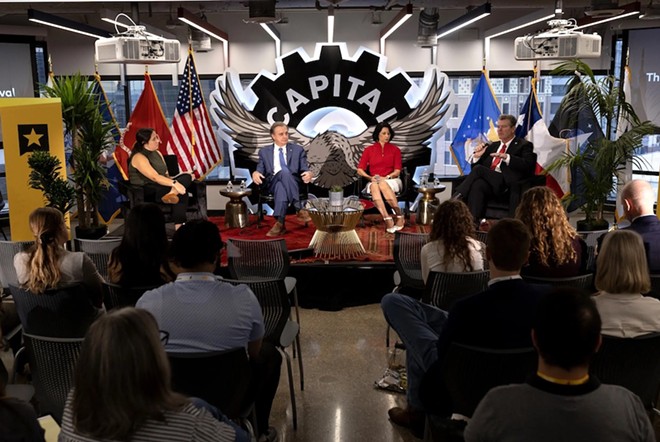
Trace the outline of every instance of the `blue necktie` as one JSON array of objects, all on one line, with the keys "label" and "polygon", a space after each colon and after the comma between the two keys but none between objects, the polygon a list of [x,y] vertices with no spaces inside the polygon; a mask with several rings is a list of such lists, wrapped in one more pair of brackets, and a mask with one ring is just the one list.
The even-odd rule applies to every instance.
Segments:
[{"label": "blue necktie", "polygon": [[283,148],[279,148],[279,157],[281,169],[284,170],[288,171],[289,170],[287,165],[286,160],[284,156],[284,150]]}]

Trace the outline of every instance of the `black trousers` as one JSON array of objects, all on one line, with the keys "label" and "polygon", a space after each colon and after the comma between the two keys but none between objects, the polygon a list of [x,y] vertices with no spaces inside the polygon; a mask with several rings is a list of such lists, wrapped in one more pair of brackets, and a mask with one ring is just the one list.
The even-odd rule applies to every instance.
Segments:
[{"label": "black trousers", "polygon": [[503,193],[506,189],[506,183],[502,174],[482,165],[477,164],[473,166],[471,172],[463,182],[455,189],[454,193],[460,193],[474,218],[475,223],[479,223],[485,213],[488,201],[492,196]]},{"label": "black trousers", "polygon": [[274,398],[279,384],[282,360],[282,356],[273,344],[264,340],[257,360],[251,360],[252,375],[248,394],[247,394],[245,406],[254,401],[258,430],[258,432],[262,434],[268,431],[269,423],[269,418]]},{"label": "black trousers", "polygon": [[[162,203],[161,198],[171,191],[171,187],[160,185],[156,183],[147,183],[144,187],[144,196],[146,201],[158,203]],[[188,192],[182,195],[178,195],[180,201],[176,204],[172,205],[172,221],[176,224],[182,224],[187,221],[186,214],[188,206]],[[187,189],[189,189],[192,183],[192,175],[185,173],[174,178]]]}]

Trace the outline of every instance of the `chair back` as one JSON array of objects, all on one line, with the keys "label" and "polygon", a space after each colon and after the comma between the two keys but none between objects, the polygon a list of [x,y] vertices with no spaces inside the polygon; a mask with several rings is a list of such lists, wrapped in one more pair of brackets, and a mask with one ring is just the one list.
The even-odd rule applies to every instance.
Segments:
[{"label": "chair back", "polygon": [[23,329],[24,333],[53,337],[66,338],[74,338],[83,337],[91,324],[98,316],[99,312],[92,304],[90,299],[83,287],[79,284],[75,284],[46,291],[42,294],[35,294],[25,289],[10,284],[10,288]]},{"label": "chair back", "polygon": [[487,289],[490,272],[487,270],[482,271],[458,273],[448,272],[441,272],[431,271],[428,276],[422,299],[423,302],[433,305],[443,310],[448,311],[455,302],[464,297],[479,293]]},{"label": "chair back", "polygon": [[399,286],[395,291],[401,291],[402,286],[419,290],[423,290],[425,285],[422,277],[421,264],[421,249],[429,241],[429,235],[426,233],[413,233],[398,231],[395,234],[393,248],[393,254],[395,265],[401,279]]},{"label": "chair back", "polygon": [[158,287],[158,286],[127,287],[123,287],[117,284],[107,282],[103,282],[103,287],[104,295],[103,302],[107,311],[118,308],[129,306],[134,307],[139,299],[145,292]]},{"label": "chair back", "polygon": [[290,261],[285,240],[282,238],[277,239],[261,240],[227,239],[227,247],[228,267],[231,278],[239,280],[254,279],[284,279],[288,274],[290,265]]},{"label": "chair back", "polygon": [[443,360],[442,375],[443,384],[449,396],[450,410],[445,410],[451,413],[457,413],[467,417],[471,417],[480,401],[491,388],[502,385],[524,382],[527,376],[535,370],[537,362],[537,356],[533,348],[499,349],[483,348],[459,344],[454,342],[450,346]]},{"label": "chair back", "polygon": [[538,277],[523,275],[522,276],[525,281],[532,284],[542,284],[551,286],[552,288],[563,287],[570,287],[582,289],[588,291],[593,291],[593,284],[594,276],[591,272],[586,274],[572,277],[558,278],[554,278]]},{"label": "chair back", "polygon": [[660,274],[652,274],[650,275],[651,283],[651,292],[650,292],[645,296],[650,296],[656,298],[656,299],[660,299]]},{"label": "chair back", "polygon": [[108,271],[108,261],[112,252],[121,242],[122,238],[118,237],[113,238],[101,239],[96,240],[75,238],[75,244],[76,250],[83,252],[92,260],[103,279],[107,279]]},{"label": "chair back", "polygon": [[2,288],[8,290],[10,285],[11,284],[18,285],[18,280],[14,264],[14,256],[18,253],[26,250],[35,243],[33,241],[0,241],[0,283],[2,284]]},{"label": "chair back", "polygon": [[660,391],[660,333],[652,333],[634,338],[623,338],[603,335],[601,347],[594,357],[590,369],[591,373],[597,376],[600,381],[607,384],[621,385],[639,396],[647,410],[654,408]]},{"label": "chair back", "polygon": [[57,338],[40,336],[24,333],[23,335],[32,377],[32,382],[35,389],[40,414],[52,414],[57,423],[61,423],[62,415],[67,396],[74,383],[74,377],[75,367],[78,359],[83,338]]},{"label": "chair back", "polygon": [[291,307],[284,279],[251,280],[235,280],[223,279],[223,281],[236,285],[241,284],[246,284],[252,291],[255,295],[261,307],[264,322],[265,332],[264,339],[268,340],[281,348],[281,340],[282,333],[288,322],[291,311]]},{"label": "chair back", "polygon": [[586,267],[589,271],[593,271],[595,267],[596,255],[596,250],[599,238],[609,231],[605,228],[604,230],[588,231],[579,231],[577,232],[582,238],[585,242],[587,246],[587,267]]},{"label": "chair back", "polygon": [[245,347],[218,352],[186,353],[168,353],[172,374],[172,383],[174,391],[193,397],[198,397],[217,407],[230,418],[239,418],[244,408],[249,389],[251,374],[251,367]]}]

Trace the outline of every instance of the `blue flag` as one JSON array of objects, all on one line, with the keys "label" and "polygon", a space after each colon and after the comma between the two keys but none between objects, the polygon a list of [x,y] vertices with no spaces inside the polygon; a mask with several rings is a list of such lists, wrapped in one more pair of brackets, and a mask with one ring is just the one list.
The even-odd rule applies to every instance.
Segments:
[{"label": "blue flag", "polygon": [[500,110],[492,90],[486,73],[483,71],[463,119],[454,139],[450,147],[461,174],[468,174],[471,168],[469,159],[476,144],[482,142],[493,141],[497,140],[495,124],[500,114]]},{"label": "blue flag", "polygon": [[[102,220],[106,223],[111,222],[120,212],[122,202],[126,200],[124,196],[120,194],[118,189],[120,179],[122,179],[121,174],[116,164],[112,158],[112,152],[109,152],[105,157],[108,161],[105,165],[107,172],[107,176],[110,186],[104,193],[103,197],[98,207],[99,214]],[[98,97],[97,100],[100,112],[105,122],[112,122],[114,127],[112,134],[115,146],[119,143],[120,137],[120,132],[119,127],[113,114],[106,94],[101,83],[101,77],[97,73],[95,76],[93,93]]]}]

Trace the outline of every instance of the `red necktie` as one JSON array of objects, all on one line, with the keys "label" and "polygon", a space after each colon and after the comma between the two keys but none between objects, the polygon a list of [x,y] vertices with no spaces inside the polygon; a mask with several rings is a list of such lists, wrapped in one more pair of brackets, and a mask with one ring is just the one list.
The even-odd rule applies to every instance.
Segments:
[{"label": "red necktie", "polygon": [[[498,166],[502,159],[503,158],[497,157],[493,158],[490,168],[492,169],[490,170],[496,170],[497,165]],[[507,147],[505,143],[502,143],[500,150],[499,149],[498,154],[504,154],[506,151],[506,147]]]}]

